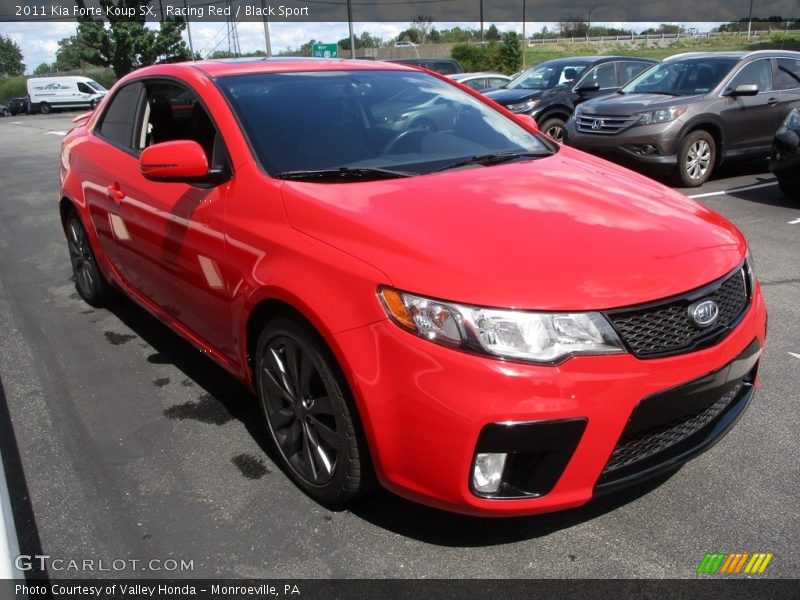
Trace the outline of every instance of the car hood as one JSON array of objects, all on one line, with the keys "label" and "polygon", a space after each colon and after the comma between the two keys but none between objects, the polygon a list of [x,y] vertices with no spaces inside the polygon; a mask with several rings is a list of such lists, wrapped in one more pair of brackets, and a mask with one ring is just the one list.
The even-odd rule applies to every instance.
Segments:
[{"label": "car hood", "polygon": [[537,98],[542,95],[543,90],[535,90],[518,88],[514,89],[508,89],[504,88],[485,92],[484,95],[489,98],[500,104],[505,105],[511,104]]},{"label": "car hood", "polygon": [[581,113],[591,115],[596,114],[601,115],[628,116],[642,111],[653,110],[689,104],[703,97],[698,95],[684,96],[676,96],[664,94],[616,94],[590,100],[581,105]]},{"label": "car hood", "polygon": [[284,182],[281,188],[289,222],[295,228],[368,263],[384,273],[388,285],[428,296],[478,305],[549,310],[580,310],[613,308],[655,300],[697,288],[728,273],[740,263],[747,249],[742,234],[725,219],[682,195],[637,174],[569,148],[562,148],[558,154],[544,159],[486,167],[471,167],[427,176],[344,184]]}]

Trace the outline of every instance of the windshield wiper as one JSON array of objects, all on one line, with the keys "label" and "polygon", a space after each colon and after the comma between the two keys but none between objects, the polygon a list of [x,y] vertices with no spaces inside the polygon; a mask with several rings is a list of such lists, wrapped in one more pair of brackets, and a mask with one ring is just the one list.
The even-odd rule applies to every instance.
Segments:
[{"label": "windshield wiper", "polygon": [[439,172],[470,165],[479,165],[488,166],[510,161],[519,158],[539,158],[551,156],[552,152],[526,152],[513,151],[509,152],[500,152],[477,155],[456,162],[436,170],[432,172]]},{"label": "windshield wiper", "polygon": [[667,91],[643,90],[645,91],[641,91],[623,92],[624,93],[651,94],[665,95],[674,96],[682,96],[683,94],[677,92]]},{"label": "windshield wiper", "polygon": [[339,168],[312,170],[295,170],[285,171],[278,174],[276,178],[291,180],[320,180],[343,181],[384,179],[415,176],[417,173],[374,167],[339,167]]}]

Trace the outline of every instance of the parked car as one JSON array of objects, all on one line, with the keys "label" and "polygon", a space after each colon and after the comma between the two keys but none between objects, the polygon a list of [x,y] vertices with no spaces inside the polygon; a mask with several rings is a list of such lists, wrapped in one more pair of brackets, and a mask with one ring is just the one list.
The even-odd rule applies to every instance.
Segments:
[{"label": "parked car", "polygon": [[508,84],[512,79],[510,77],[500,73],[486,72],[476,72],[472,73],[462,73],[450,75],[452,79],[477,91],[481,92],[502,87]]},{"label": "parked car", "polygon": [[539,124],[540,129],[557,141],[562,141],[564,125],[576,106],[585,100],[612,93],[635,76],[657,62],[650,59],[615,56],[589,56],[546,61],[522,73],[502,89],[487,92],[487,96],[514,112],[533,116]]},{"label": "parked car", "polygon": [[30,102],[29,108],[30,112],[40,112],[46,115],[53,110],[82,108],[93,109],[102,99],[108,90],[90,78],[81,76],[60,76],[56,77],[36,77],[27,79],[27,89]]},{"label": "parked car", "polygon": [[[480,515],[516,515],[564,509],[676,467],[714,444],[741,415],[752,396],[765,336],[766,311],[743,234],[723,217],[654,181],[551,141],[527,115],[511,117],[486,98],[470,94],[445,77],[401,66],[365,61],[265,60],[249,62],[210,61],[144,67],[122,78],[97,110],[81,118],[64,138],[60,158],[60,212],[79,295],[92,305],[101,305],[113,288],[123,291],[257,393],[277,462],[302,490],[320,502],[341,502],[360,494],[376,481],[401,495],[445,509]],[[375,108],[398,96],[430,93],[448,102],[454,126],[448,131],[399,130],[374,117]],[[736,474],[716,473],[734,491]]]},{"label": "parked car", "polygon": [[403,64],[421,67],[426,69],[446,75],[450,75],[464,72],[463,68],[459,62],[455,59],[443,58],[409,58],[407,59],[394,59],[386,62]]},{"label": "parked car", "polygon": [[800,106],[791,110],[777,131],[774,138],[771,161],[769,167],[776,176],[781,189],[786,196],[800,199]]},{"label": "parked car", "polygon": [[0,117],[6,117],[11,115],[11,113],[8,107],[2,104],[0,104]]},{"label": "parked car", "polygon": [[635,166],[646,167],[676,173],[679,184],[689,187],[698,186],[705,182],[722,162],[735,159],[767,157],[771,153],[773,133],[792,108],[800,103],[800,52],[768,50],[751,52],[689,53],[672,56],[631,81],[616,94],[582,104],[567,124],[567,143],[581,149]]},{"label": "parked car", "polygon": [[395,48],[410,47],[415,47],[418,45],[417,44],[410,41],[396,41],[394,45]]},{"label": "parked car", "polygon": [[454,112],[452,102],[434,92],[418,87],[408,87],[403,88],[398,92],[387,99],[373,104],[369,109],[374,120],[382,126],[400,133],[420,129],[431,132],[444,131],[450,131],[455,127],[457,114]]},{"label": "parked car", "polygon": [[29,99],[26,95],[25,97],[12,98],[9,103],[8,108],[11,114],[14,115],[22,113],[28,113],[30,104]]}]

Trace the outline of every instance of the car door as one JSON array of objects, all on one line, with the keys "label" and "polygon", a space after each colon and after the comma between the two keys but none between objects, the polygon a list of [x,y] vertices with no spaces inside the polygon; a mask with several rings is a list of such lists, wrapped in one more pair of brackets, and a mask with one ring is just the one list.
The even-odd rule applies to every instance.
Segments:
[{"label": "car door", "polygon": [[217,185],[151,181],[142,176],[138,166],[138,155],[145,146],[181,139],[194,139],[205,149],[210,161],[226,162],[224,145],[205,108],[191,89],[173,81],[144,81],[144,92],[133,126],[133,146],[129,164],[111,179],[110,184],[114,193],[118,226],[114,231],[117,253],[127,279],[135,290],[205,342],[229,356],[235,355],[229,327],[229,291],[226,284],[224,222],[227,183]]},{"label": "car door", "polygon": [[800,59],[779,58],[774,62],[777,70],[775,78],[776,86],[779,92],[778,118],[782,121],[792,108],[800,105]]},{"label": "car door", "polygon": [[725,87],[725,93],[735,90],[740,85],[758,85],[758,94],[751,96],[724,96],[720,115],[725,123],[727,132],[727,147],[728,153],[746,154],[770,147],[773,135],[780,122],[779,93],[774,89],[772,61],[769,57],[749,62],[736,72]]},{"label": "car door", "polygon": [[134,82],[116,90],[93,133],[84,145],[80,156],[83,191],[92,225],[103,253],[107,256],[116,272],[126,282],[130,276],[121,261],[118,242],[129,235],[119,215],[119,174],[138,170],[137,156],[134,149],[133,136],[134,115],[138,113],[140,103],[144,101],[144,87],[140,82]]}]

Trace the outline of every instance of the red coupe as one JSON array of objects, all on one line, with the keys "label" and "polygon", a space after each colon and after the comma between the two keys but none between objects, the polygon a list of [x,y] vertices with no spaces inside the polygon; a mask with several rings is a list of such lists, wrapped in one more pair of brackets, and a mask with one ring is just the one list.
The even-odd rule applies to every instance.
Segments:
[{"label": "red coupe", "polygon": [[257,59],[164,65],[141,69],[120,80],[101,105],[66,135],[62,148],[60,210],[79,294],[92,305],[103,304],[113,287],[124,292],[245,383],[258,395],[267,427],[285,472],[309,495],[322,502],[346,501],[376,482],[401,495],[448,510],[481,515],[520,515],[575,507],[598,495],[674,469],[716,442],[742,414],[752,396],[766,331],[766,309],[742,233],[721,216],[642,176],[558,144],[538,132],[534,123],[445,78],[407,66],[367,61]]}]

